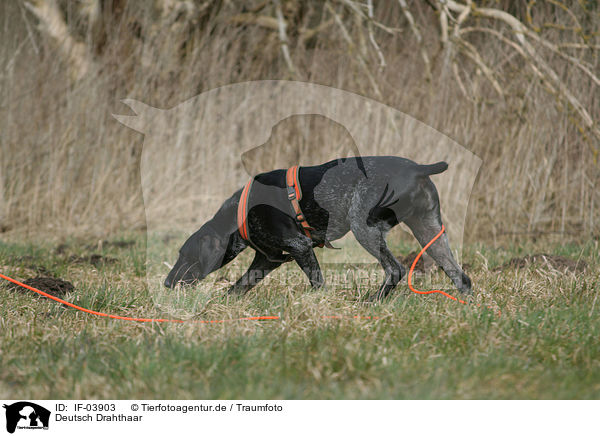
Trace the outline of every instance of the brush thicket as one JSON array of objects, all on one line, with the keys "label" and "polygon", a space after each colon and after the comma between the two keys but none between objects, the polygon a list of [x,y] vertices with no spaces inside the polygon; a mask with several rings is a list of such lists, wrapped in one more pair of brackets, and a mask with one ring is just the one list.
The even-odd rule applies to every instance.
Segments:
[{"label": "brush thicket", "polygon": [[[484,160],[469,203],[466,238],[557,232],[561,234],[588,235],[598,233],[600,196],[596,185],[600,180],[597,157],[598,143],[564,101],[552,94],[515,51],[499,39],[479,32],[466,37],[493,72],[503,93],[499,94],[482,68],[452,44],[441,47],[438,15],[425,4],[409,5],[424,40],[418,44],[399,2],[378,2],[373,13],[376,21],[396,30],[389,31],[359,19],[343,3],[281,2],[283,16],[288,20],[286,47],[290,58],[284,56],[274,6],[269,3],[254,14],[264,21],[253,19],[253,8],[263,5],[239,1],[217,2],[191,17],[184,12],[159,18],[155,7],[144,1],[114,2],[121,8],[110,17],[106,11],[102,37],[95,36],[80,12],[69,2],[59,2],[69,30],[77,40],[86,44],[87,70],[79,79],[73,79],[72,66],[61,57],[59,48],[36,30],[36,17],[16,2],[3,2],[0,8],[0,148],[0,228],[14,230],[106,234],[125,228],[143,227],[145,219],[139,168],[143,136],[119,124],[110,114],[129,111],[119,100],[130,96],[162,109],[172,107],[204,91],[227,84],[260,79],[296,79],[340,88],[376,99],[418,119],[456,140]],[[282,146],[269,165],[292,160],[301,154],[304,161],[317,162],[334,157],[336,147],[312,147],[307,141],[331,144],[345,139],[335,125],[315,118],[289,121],[277,134]],[[532,23],[566,23],[573,18],[581,24],[591,50],[569,51],[597,70],[598,11],[574,6],[569,12],[548,4],[537,5]],[[598,87],[588,76],[561,57],[545,53],[546,59],[594,119],[600,118]],[[240,166],[240,157],[227,149],[203,150],[199,158],[184,160],[172,171],[214,171],[215,161],[220,169]],[[570,27],[541,26],[540,35],[555,44],[578,42]],[[471,25],[487,25],[510,38],[510,31],[477,17]],[[527,12],[496,2],[488,2],[527,20]],[[204,186],[205,191],[222,195],[220,186]],[[423,53],[427,54],[431,76],[427,76]],[[173,142],[164,142],[164,154],[172,150]],[[180,199],[197,194],[183,190]],[[373,34],[378,46],[370,43],[369,32]]]}]

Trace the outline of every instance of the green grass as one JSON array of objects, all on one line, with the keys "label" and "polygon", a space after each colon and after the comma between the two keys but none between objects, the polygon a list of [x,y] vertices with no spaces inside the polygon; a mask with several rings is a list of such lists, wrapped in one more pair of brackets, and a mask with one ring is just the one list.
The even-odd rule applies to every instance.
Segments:
[{"label": "green grass", "polygon": [[[146,242],[141,235],[127,235],[121,241],[133,240],[133,245],[94,244],[72,239],[59,252],[51,242],[39,244],[0,243],[0,272],[23,280],[42,271],[73,282],[77,289],[66,297],[70,301],[98,311],[131,316],[225,319],[256,315],[280,314],[281,321],[231,322],[220,324],[144,324],[104,319],[78,312],[27,292],[0,291],[0,398],[248,398],[433,399],[600,398],[600,301],[596,301],[600,288],[600,261],[597,241],[561,245],[548,242],[496,248],[480,244],[466,247],[463,255],[476,289],[475,305],[464,306],[439,296],[418,296],[409,292],[404,281],[390,300],[378,305],[361,304],[361,295],[377,286],[352,283],[314,292],[306,287],[306,280],[290,287],[281,280],[297,267],[288,264],[245,297],[231,301],[222,295],[239,269],[249,262],[249,253],[238,258],[228,271],[217,272],[196,288],[170,291],[154,284],[167,268],[156,261],[146,274],[144,263],[148,246],[148,259],[171,258],[179,240]],[[537,267],[492,271],[512,257],[536,252],[553,253],[588,262],[586,273],[563,272]],[[95,252],[118,260],[111,263],[74,262],[72,256],[85,257]],[[417,246],[407,244],[393,248],[397,254]],[[325,321],[321,316],[336,314],[345,318]],[[373,320],[353,320],[354,315],[379,317]],[[432,281],[450,283],[436,272]],[[430,283],[419,279],[417,287],[428,288]]]}]

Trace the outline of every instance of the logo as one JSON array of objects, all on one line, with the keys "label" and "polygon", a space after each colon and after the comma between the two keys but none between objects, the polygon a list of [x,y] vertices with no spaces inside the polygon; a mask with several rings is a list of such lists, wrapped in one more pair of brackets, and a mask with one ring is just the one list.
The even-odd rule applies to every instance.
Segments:
[{"label": "logo", "polygon": [[2,405],[6,410],[6,428],[9,433],[14,433],[16,429],[48,429],[51,412],[45,408],[34,403],[22,401],[7,405]]}]

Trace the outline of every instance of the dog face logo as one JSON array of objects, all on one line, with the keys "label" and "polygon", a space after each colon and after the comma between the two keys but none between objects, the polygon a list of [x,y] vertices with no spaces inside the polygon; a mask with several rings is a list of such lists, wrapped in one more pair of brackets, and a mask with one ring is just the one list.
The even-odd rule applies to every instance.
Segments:
[{"label": "dog face logo", "polygon": [[6,428],[9,433],[14,433],[16,429],[48,429],[51,412],[45,408],[34,403],[22,401],[23,402],[17,402],[10,405],[2,405],[6,410]]}]

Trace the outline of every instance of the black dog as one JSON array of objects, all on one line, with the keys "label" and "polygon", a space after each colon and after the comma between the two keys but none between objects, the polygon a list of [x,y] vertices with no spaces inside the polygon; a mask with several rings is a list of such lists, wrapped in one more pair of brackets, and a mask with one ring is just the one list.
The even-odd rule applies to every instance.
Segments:
[{"label": "black dog", "polygon": [[[401,222],[406,223],[422,246],[426,245],[440,230],[442,225],[437,190],[428,176],[446,171],[448,165],[444,162],[428,165],[420,165],[404,158],[376,156],[339,159],[318,166],[300,167],[298,178],[303,194],[299,203],[306,220],[312,228],[308,237],[298,221],[288,198],[285,170],[276,170],[260,174],[255,177],[248,204],[247,225],[252,244],[241,236],[236,219],[242,191],[238,191],[224,203],[214,216],[186,241],[180,250],[179,258],[165,281],[165,286],[173,287],[178,283],[189,284],[224,266],[250,245],[257,251],[248,271],[228,290],[229,294],[244,294],[274,269],[289,260],[295,260],[308,277],[312,286],[319,289],[325,282],[313,249],[340,238],[351,230],[358,242],[379,261],[386,274],[386,279],[372,299],[382,299],[390,293],[405,274],[405,269],[388,249],[385,238],[388,231]],[[449,247],[447,236],[443,234],[428,250],[429,254],[446,273],[461,292],[471,294],[471,281],[456,262]]]}]

